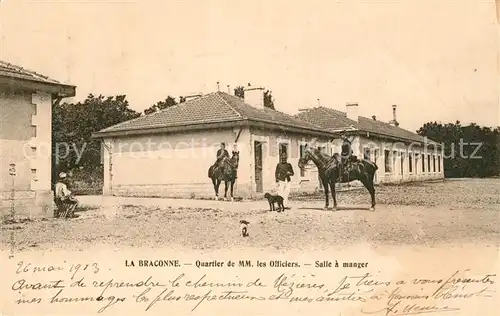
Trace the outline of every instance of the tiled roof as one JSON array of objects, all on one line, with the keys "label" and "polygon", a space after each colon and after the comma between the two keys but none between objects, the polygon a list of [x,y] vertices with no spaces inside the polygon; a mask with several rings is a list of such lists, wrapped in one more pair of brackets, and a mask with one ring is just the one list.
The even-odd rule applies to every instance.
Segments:
[{"label": "tiled roof", "polygon": [[40,82],[44,83],[55,84],[62,84],[55,80],[48,77],[35,72],[27,70],[22,67],[18,66],[2,61],[0,61],[0,76],[8,77],[17,79],[21,79]]},{"label": "tiled roof", "polygon": [[357,122],[348,118],[345,112],[325,107],[317,107],[310,109],[304,110],[295,116],[297,118],[322,127],[330,131],[338,131],[351,129],[355,129],[368,132],[375,133],[387,136],[414,141],[423,142],[424,138],[416,133],[391,125],[387,123],[360,116]]},{"label": "tiled roof", "polygon": [[123,122],[99,131],[97,134],[113,132],[141,130],[149,129],[173,127],[186,127],[186,131],[192,126],[197,124],[218,123],[227,123],[241,121],[252,121],[272,124],[278,126],[285,126],[324,133],[324,129],[301,120],[297,119],[290,115],[270,109],[258,109],[247,104],[241,99],[223,92],[214,92],[201,97],[184,102],[155,113],[138,117],[138,118]]}]

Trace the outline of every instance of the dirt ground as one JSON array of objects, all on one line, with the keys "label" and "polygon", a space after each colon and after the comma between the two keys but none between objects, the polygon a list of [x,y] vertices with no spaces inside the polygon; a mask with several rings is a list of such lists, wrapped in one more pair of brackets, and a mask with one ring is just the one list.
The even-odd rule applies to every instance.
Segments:
[{"label": "dirt ground", "polygon": [[[266,201],[235,202],[169,199],[124,198],[93,196],[78,197],[83,204],[78,218],[69,220],[55,219],[9,223],[3,223],[0,237],[2,249],[16,250],[77,249],[83,250],[100,245],[117,249],[136,247],[167,247],[180,250],[261,249],[282,252],[290,250],[321,250],[367,242],[374,245],[417,245],[434,246],[442,244],[478,243],[485,246],[498,247],[500,239],[499,213],[500,201],[500,179],[464,179],[439,182],[384,186],[376,187],[376,212],[368,212],[369,194],[364,190],[338,192],[339,211],[323,211],[324,196],[304,196],[292,198],[290,202],[291,209],[283,213],[269,212]],[[240,237],[239,223],[243,219],[250,222],[248,239]]]}]

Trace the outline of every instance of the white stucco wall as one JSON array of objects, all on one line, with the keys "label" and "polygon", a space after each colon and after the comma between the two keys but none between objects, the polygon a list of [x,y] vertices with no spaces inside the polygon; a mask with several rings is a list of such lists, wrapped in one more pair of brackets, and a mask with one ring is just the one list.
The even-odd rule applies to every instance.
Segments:
[{"label": "white stucco wall", "polygon": [[[51,189],[51,138],[52,100],[50,94],[41,92],[20,92],[14,93],[3,91],[0,96],[1,129],[0,138],[1,164],[2,168],[1,175],[1,186],[2,212],[8,212],[12,207],[11,195],[14,187],[14,203],[16,215],[32,217],[49,217],[53,214],[52,210],[53,196]],[[15,163],[16,175],[12,176],[8,173],[10,163]]]},{"label": "white stucco wall", "polygon": [[[132,137],[126,138],[105,139],[103,148],[104,178],[104,194],[134,196],[208,197],[214,195],[213,185],[207,174],[208,169],[215,161],[220,142],[225,142],[227,150],[231,153],[239,128],[224,130],[177,134]],[[237,181],[235,187],[234,195],[243,197],[252,198],[266,192],[276,190],[275,173],[275,167],[279,160],[278,153],[278,142],[288,143],[288,155],[295,172],[292,182],[292,191],[315,191],[318,187],[317,170],[307,170],[302,178],[298,165],[300,141],[311,141],[310,136],[309,138],[277,132],[253,130],[242,128],[237,144],[240,155]],[[263,142],[263,192],[256,193],[254,141]],[[219,190],[219,197],[224,195],[224,183]]]},{"label": "white stucco wall", "polygon": [[[225,142],[227,150],[231,153],[239,128],[222,130],[110,139],[106,139],[103,150],[104,174],[104,194],[132,196],[208,197],[214,195],[213,186],[207,174],[208,169],[215,161],[220,142]],[[238,174],[234,195],[249,198],[259,197],[266,192],[275,192],[277,188],[275,180],[275,168],[279,160],[279,143],[288,144],[288,162],[292,164],[295,174],[292,178],[292,192],[312,192],[320,189],[317,169],[311,161],[303,175],[298,167],[298,161],[300,157],[300,144],[311,143],[313,137],[267,130],[242,128],[237,144],[240,155]],[[365,137],[356,137],[353,142],[354,154],[363,158],[364,148],[370,148],[370,160],[374,160],[375,151],[379,152],[375,162],[379,168],[376,174],[376,183],[394,183],[435,179],[443,178],[444,172],[442,157],[440,171],[428,171],[422,172],[420,160],[413,159],[413,171],[409,172],[408,153],[424,153],[424,148],[393,143]],[[254,142],[262,142],[262,192],[258,192],[255,177],[255,157]],[[341,141],[315,138],[314,146],[324,146],[328,154],[341,151]],[[391,162],[393,171],[386,172],[384,162],[384,148],[398,153]],[[401,174],[401,153],[406,154]],[[219,196],[223,196],[224,184],[219,188]],[[361,184],[355,181],[351,185]],[[443,154],[431,152],[437,155]]]},{"label": "white stucco wall", "polygon": [[[225,142],[227,150],[231,153],[239,128],[223,130],[133,137],[126,138],[106,139],[103,150],[104,176],[104,194],[151,196],[213,196],[213,186],[208,176],[208,168],[216,161],[216,154],[221,142]],[[244,158],[240,158],[237,186],[243,190],[245,185],[249,185],[250,177],[250,169]],[[241,157],[248,157],[247,146],[241,145],[247,143],[249,138],[248,129],[242,129],[238,141],[238,149]],[[222,185],[218,195],[223,194],[224,185]]]},{"label": "white stucco wall", "polygon": [[[364,148],[370,148],[370,159],[377,164],[378,168],[376,175],[376,183],[394,183],[440,179],[444,179],[443,154],[442,149],[436,150],[432,147],[425,148],[416,144],[406,144],[380,140],[375,138],[357,137],[357,143],[359,147],[358,151],[359,157],[363,157]],[[389,150],[390,155],[391,171],[385,169],[385,150]],[[427,154],[431,154],[431,170],[428,170],[427,159]],[[421,163],[422,155],[425,155],[425,171],[422,171],[422,167]],[[409,171],[409,155],[412,154],[412,172]],[[434,172],[432,157],[436,156],[436,167]],[[374,161],[375,151],[378,151],[377,160]],[[403,160],[403,168],[401,171],[401,160]],[[440,156],[440,169],[438,165],[439,158]]]}]

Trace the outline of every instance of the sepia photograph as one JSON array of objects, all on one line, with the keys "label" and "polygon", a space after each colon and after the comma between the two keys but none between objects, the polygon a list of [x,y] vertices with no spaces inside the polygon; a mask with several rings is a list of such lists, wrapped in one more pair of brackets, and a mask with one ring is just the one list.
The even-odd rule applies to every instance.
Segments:
[{"label": "sepia photograph", "polygon": [[2,280],[0,314],[9,315],[173,314],[178,315],[393,315],[497,315],[500,226],[500,0],[301,1],[267,0],[244,1],[102,0],[0,0],[0,53],[1,251]]}]

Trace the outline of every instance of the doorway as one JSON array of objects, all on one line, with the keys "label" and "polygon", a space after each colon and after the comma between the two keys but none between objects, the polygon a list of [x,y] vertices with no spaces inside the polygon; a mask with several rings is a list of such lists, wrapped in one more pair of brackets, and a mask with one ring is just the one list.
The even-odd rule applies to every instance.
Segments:
[{"label": "doorway", "polygon": [[262,154],[263,152],[262,147],[263,143],[261,142],[255,141],[254,144],[254,153],[255,153],[254,157],[255,161],[254,160],[255,166],[255,176],[256,192],[258,193],[262,193],[263,191],[263,167]]},{"label": "doorway", "polygon": [[371,156],[371,149],[368,147],[366,147],[364,148],[363,159],[368,160],[370,160]]},{"label": "doorway", "polygon": [[281,159],[281,157],[284,153],[288,159],[288,144],[286,143],[279,143],[279,151],[278,155],[279,153],[278,159]]}]

